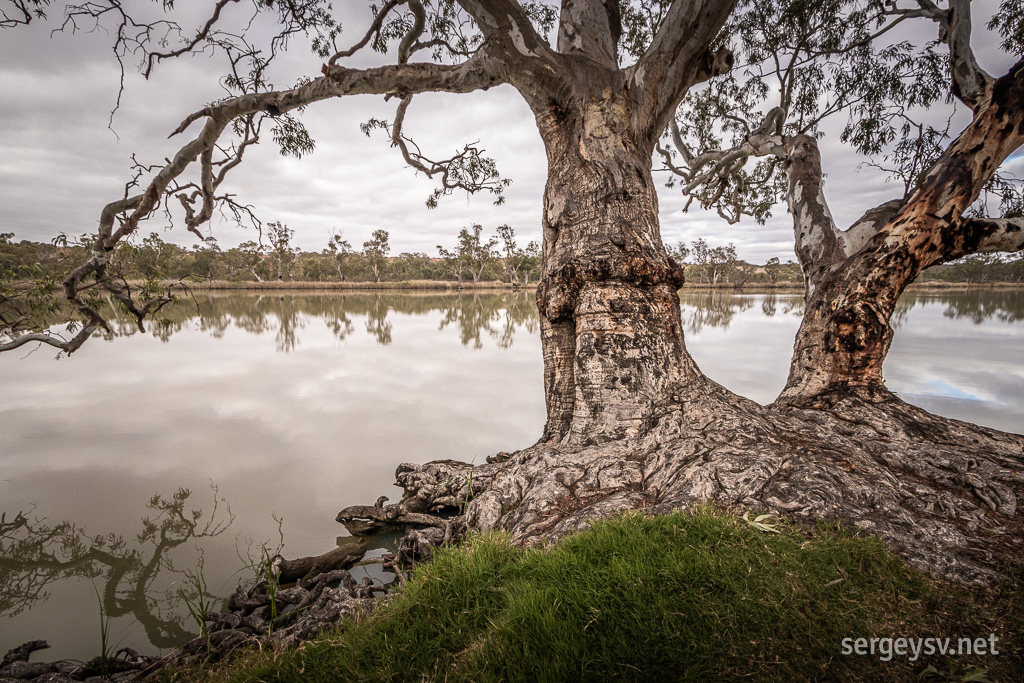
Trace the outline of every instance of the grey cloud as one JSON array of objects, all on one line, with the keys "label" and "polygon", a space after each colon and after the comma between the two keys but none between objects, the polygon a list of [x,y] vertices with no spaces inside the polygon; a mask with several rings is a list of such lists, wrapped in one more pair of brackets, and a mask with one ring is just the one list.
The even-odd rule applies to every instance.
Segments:
[{"label": "grey cloud", "polygon": [[[303,249],[321,249],[331,231],[340,229],[357,248],[376,227],[390,230],[393,252],[418,251],[436,253],[435,245],[452,243],[460,227],[480,222],[488,232],[504,222],[514,226],[523,240],[540,239],[540,214],[547,161],[530,110],[510,87],[469,95],[417,95],[406,125],[429,156],[444,158],[469,142],[479,142],[513,181],[504,206],[494,207],[489,196],[445,198],[438,209],[428,212],[423,203],[435,184],[407,168],[382,133],[366,139],[357,126],[372,116],[391,120],[395,105],[379,98],[359,97],[322,103],[308,109],[302,118],[318,142],[316,152],[301,161],[281,158],[267,139],[226,183],[240,202],[252,204],[263,219],[288,222]],[[167,141],[167,135],[187,113],[224,94],[218,83],[222,65],[203,56],[163,63],[148,83],[127,63],[126,92],[111,133],[106,124],[117,93],[119,70],[109,51],[109,36],[102,33],[49,36],[50,26],[39,24],[24,30],[6,31],[0,44],[0,88],[15,93],[0,116],[0,227],[22,239],[49,240],[59,231],[76,234],[92,230],[103,205],[124,193],[132,151],[145,163],[157,163],[175,152],[194,130]],[[791,224],[783,204],[765,227],[748,220],[728,226],[715,214],[694,209],[682,214],[684,199],[677,190],[661,189],[662,233],[667,244],[704,237],[714,244],[736,243],[741,258],[761,263],[772,256],[793,258]],[[834,132],[822,142],[827,195],[838,224],[845,227],[868,209],[902,192],[871,169],[856,170],[862,160],[837,142]],[[291,85],[301,74],[318,74],[320,60],[298,44],[276,65],[271,78],[280,87]],[[346,45],[356,40],[367,21],[364,9],[340,2]],[[215,220],[209,229],[224,248],[255,238],[254,234]],[[990,40],[979,52],[994,73],[1007,59],[992,49]],[[196,242],[193,236],[179,229],[165,233],[165,239],[185,245]],[[359,55],[356,67],[384,63],[387,57],[370,52]],[[157,216],[139,232],[160,231],[165,221]],[[1019,171],[1023,163],[1019,157],[1009,165]]]}]

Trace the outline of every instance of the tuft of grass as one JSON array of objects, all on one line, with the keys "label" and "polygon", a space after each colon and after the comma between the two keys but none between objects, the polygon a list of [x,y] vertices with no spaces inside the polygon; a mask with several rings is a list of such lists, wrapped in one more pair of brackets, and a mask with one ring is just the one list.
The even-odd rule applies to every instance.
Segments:
[{"label": "tuft of grass", "polygon": [[470,537],[461,547],[438,551],[431,562],[418,567],[413,580],[371,615],[294,650],[245,654],[225,667],[203,672],[168,672],[169,680],[281,681],[472,681],[735,680],[918,680],[918,675],[953,669],[1007,673],[1020,663],[1020,647],[1003,657],[894,659],[841,654],[843,638],[988,636],[988,627],[1007,629],[996,635],[1012,649],[1012,634],[1020,632],[1019,608],[982,614],[967,592],[929,580],[888,552],[879,540],[857,536],[834,525],[821,525],[808,535],[780,522],[765,530],[747,519],[702,507],[691,513],[652,517],[634,512],[600,523],[547,549],[516,548],[503,534]]},{"label": "tuft of grass", "polygon": [[207,623],[207,618],[211,610],[211,603],[203,572],[203,563],[202,558],[194,572],[185,570],[185,578],[191,591],[187,592],[184,588],[179,590],[179,595],[187,607],[190,617],[197,626],[206,646],[207,654],[211,648],[211,641]]}]

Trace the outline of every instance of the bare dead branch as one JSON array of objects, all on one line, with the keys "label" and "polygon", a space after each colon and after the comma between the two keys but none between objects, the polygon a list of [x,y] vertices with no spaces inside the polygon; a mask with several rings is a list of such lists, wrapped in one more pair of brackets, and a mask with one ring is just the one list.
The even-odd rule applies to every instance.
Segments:
[{"label": "bare dead branch", "polygon": [[230,3],[236,3],[241,0],[218,0],[215,5],[213,13],[193,39],[189,41],[179,49],[166,52],[151,52],[146,55],[146,67],[143,73],[144,78],[148,79],[156,63],[164,59],[176,57],[191,52],[210,36],[211,30],[220,18],[223,8]]},{"label": "bare dead branch", "polygon": [[45,19],[46,16],[45,11],[51,0],[9,0],[14,7],[14,11],[13,15],[9,15],[6,8],[0,8],[0,29],[13,28],[20,25],[29,25],[35,18]]},{"label": "bare dead branch", "polygon": [[91,322],[84,325],[81,329],[72,339],[68,340],[56,335],[48,333],[28,333],[17,336],[11,341],[0,344],[0,352],[10,351],[34,342],[50,345],[70,355],[84,344],[87,339],[101,326],[95,322]]},{"label": "bare dead branch", "polygon": [[334,66],[339,59],[350,57],[368,44],[371,39],[380,32],[383,23],[392,10],[402,4],[406,0],[388,0],[377,14],[373,22],[361,40],[347,50],[337,52],[331,56],[327,63],[328,66]]}]

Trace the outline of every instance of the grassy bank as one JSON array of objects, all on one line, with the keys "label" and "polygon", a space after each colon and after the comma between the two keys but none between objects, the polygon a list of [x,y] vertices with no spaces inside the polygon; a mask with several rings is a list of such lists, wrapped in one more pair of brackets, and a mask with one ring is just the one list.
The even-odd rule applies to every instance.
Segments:
[{"label": "grassy bank", "polygon": [[[487,681],[834,680],[962,680],[965,673],[988,676],[969,680],[1020,680],[1022,603],[1015,588],[982,595],[929,580],[888,553],[879,541],[855,536],[825,525],[808,535],[789,528],[774,534],[738,517],[706,510],[657,518],[634,514],[600,524],[549,549],[516,549],[501,534],[473,538],[461,548],[446,550],[416,572],[414,580],[372,615],[298,648],[282,652],[242,652],[233,661],[212,667],[163,672],[165,681]],[[987,637],[994,632],[999,656],[890,656],[879,642],[874,655],[843,654],[843,638],[928,638]]]}]

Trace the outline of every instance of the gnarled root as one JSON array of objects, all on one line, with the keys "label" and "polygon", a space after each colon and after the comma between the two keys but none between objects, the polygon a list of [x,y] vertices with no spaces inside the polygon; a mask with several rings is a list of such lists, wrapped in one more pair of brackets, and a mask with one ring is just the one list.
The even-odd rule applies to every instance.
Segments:
[{"label": "gnarled root", "polygon": [[452,461],[400,466],[397,480],[406,490],[405,505],[430,510],[459,506],[463,512],[454,518],[468,529],[506,529],[520,543],[545,543],[586,525],[589,519],[608,517],[624,509],[641,508],[656,512],[689,507],[708,500],[733,507],[766,512],[798,520],[837,519],[879,536],[911,564],[945,578],[980,584],[997,579],[1022,551],[1022,524],[1017,514],[1017,500],[1024,492],[1024,438],[931,415],[890,395],[862,398],[851,392],[821,398],[814,407],[762,407],[714,386],[681,402],[681,409],[640,437],[579,449],[540,444],[478,467]]}]

